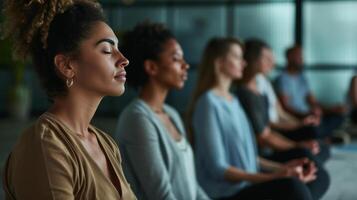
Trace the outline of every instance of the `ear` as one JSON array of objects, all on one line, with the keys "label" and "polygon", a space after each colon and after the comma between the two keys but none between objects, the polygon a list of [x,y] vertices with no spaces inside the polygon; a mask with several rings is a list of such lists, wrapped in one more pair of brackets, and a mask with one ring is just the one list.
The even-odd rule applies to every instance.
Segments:
[{"label": "ear", "polygon": [[151,60],[145,60],[144,63],[144,69],[149,76],[156,76],[154,75],[158,74],[158,66],[155,61]]},{"label": "ear", "polygon": [[73,78],[75,74],[75,70],[70,61],[70,59],[69,57],[62,54],[57,54],[54,58],[54,63],[56,67],[56,68],[60,74],[66,78]]}]

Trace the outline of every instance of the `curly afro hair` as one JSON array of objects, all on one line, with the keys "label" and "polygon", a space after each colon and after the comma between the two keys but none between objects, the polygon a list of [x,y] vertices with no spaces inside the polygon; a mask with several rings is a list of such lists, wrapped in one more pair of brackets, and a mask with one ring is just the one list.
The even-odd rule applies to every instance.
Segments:
[{"label": "curly afro hair", "polygon": [[145,60],[157,60],[159,55],[163,50],[163,45],[170,39],[175,39],[175,37],[163,24],[146,21],[135,26],[133,30],[126,32],[123,37],[123,42],[121,46],[122,53],[130,60],[130,65],[127,69],[127,81],[128,85],[134,88],[138,89],[144,85],[145,85],[148,80],[148,75],[144,69],[144,64]]}]

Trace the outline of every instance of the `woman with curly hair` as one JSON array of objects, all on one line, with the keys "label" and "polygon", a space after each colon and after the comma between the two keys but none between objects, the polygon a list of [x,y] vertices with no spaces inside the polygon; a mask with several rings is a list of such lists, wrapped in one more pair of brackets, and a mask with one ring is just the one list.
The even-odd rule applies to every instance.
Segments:
[{"label": "woman with curly hair", "polygon": [[100,5],[92,1],[76,0],[16,0],[6,0],[4,14],[7,18],[5,25],[5,37],[11,37],[14,43],[16,55],[21,58],[31,57],[36,70],[49,98],[53,103],[46,113],[41,115],[35,123],[25,131],[19,139],[7,160],[4,177],[4,186],[6,199],[35,199],[39,200],[62,199],[136,199],[125,179],[121,166],[121,158],[118,148],[113,140],[105,133],[89,124],[102,98],[109,95],[117,96],[124,93],[125,71],[128,61],[117,48],[118,40],[110,27],[106,24]]},{"label": "woman with curly hair", "polygon": [[199,200],[209,199],[197,183],[194,166],[194,162],[192,150],[185,137],[185,129],[177,111],[163,102],[171,89],[181,89],[187,77],[187,70],[189,66],[184,59],[181,47],[170,31],[160,24],[154,24],[147,22],[136,26],[133,30],[128,32],[123,39],[123,50],[132,62],[128,72],[128,84],[139,89],[139,97],[128,106],[121,115],[118,124],[116,136],[122,149],[124,163],[123,167],[138,199],[153,200],[165,199],[170,200]]}]

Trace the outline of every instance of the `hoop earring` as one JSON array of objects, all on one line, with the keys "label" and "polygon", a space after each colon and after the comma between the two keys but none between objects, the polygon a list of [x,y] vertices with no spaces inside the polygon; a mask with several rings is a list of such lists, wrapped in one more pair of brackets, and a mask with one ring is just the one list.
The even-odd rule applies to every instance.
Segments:
[{"label": "hoop earring", "polygon": [[73,78],[69,78],[71,79],[66,79],[66,84],[69,89],[71,86],[72,86],[74,82]]}]

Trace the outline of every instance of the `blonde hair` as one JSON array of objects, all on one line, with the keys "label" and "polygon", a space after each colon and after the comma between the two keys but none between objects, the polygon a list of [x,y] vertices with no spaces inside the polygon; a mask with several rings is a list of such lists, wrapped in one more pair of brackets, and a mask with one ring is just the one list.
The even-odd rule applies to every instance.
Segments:
[{"label": "blonde hair", "polygon": [[217,83],[216,71],[215,66],[215,62],[218,58],[222,58],[226,56],[229,52],[232,45],[235,44],[243,47],[241,42],[234,38],[226,37],[228,38],[214,38],[209,41],[205,49],[199,66],[197,79],[196,86],[194,90],[187,114],[186,119],[186,125],[187,129],[188,137],[192,145],[194,145],[192,121],[193,119],[193,114],[196,103],[200,96],[210,89],[214,87]]}]

